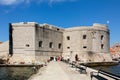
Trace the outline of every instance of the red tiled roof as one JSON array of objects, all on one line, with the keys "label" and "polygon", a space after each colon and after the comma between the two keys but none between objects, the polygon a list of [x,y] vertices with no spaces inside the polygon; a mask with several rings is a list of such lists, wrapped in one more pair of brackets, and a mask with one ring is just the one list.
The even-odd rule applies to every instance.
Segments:
[{"label": "red tiled roof", "polygon": [[120,44],[119,43],[115,43],[110,49],[110,53],[113,54],[120,53]]}]

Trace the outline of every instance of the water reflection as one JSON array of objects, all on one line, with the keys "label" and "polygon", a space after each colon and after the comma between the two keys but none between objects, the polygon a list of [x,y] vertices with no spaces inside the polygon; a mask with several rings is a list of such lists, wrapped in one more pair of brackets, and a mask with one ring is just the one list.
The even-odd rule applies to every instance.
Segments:
[{"label": "water reflection", "polygon": [[0,67],[0,80],[26,80],[34,73],[31,67]]}]

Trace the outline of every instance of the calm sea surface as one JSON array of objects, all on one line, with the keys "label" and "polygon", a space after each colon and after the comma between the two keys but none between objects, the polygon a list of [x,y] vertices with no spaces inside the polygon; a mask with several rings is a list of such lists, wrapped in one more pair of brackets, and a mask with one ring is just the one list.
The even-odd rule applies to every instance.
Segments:
[{"label": "calm sea surface", "polygon": [[27,80],[34,72],[32,67],[0,67],[0,80]]},{"label": "calm sea surface", "polygon": [[[34,73],[36,72],[34,72],[32,67],[0,67],[0,80],[26,80]],[[102,68],[104,70],[109,72],[120,76],[120,63],[119,65],[113,66],[108,66],[106,67],[104,66],[95,67],[93,68],[98,69]]]},{"label": "calm sea surface", "polygon": [[120,62],[119,65],[111,66],[105,66],[93,67],[95,69],[101,69],[114,74],[120,76]]}]

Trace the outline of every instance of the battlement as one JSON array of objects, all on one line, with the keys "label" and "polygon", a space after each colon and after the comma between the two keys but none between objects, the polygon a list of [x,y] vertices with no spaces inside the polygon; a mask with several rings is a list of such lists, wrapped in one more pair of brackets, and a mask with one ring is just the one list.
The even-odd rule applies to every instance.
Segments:
[{"label": "battlement", "polygon": [[27,26],[38,24],[39,23],[33,22],[20,22],[16,23],[12,23],[13,26],[16,27],[14,26],[19,26],[23,27],[24,25]]},{"label": "battlement", "polygon": [[57,26],[44,23],[45,24],[40,24],[40,28],[41,27],[45,29],[48,29],[58,31],[64,31],[64,29],[60,28]]}]

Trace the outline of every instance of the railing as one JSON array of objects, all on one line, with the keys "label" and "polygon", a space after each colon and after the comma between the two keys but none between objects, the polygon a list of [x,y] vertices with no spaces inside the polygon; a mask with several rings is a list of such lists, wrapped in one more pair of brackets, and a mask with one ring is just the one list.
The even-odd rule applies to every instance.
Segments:
[{"label": "railing", "polygon": [[79,69],[80,71],[80,73],[86,73],[84,74],[88,73],[86,71],[87,67],[79,64],[75,61],[69,62],[71,61],[65,60],[62,61],[70,65],[71,65],[72,68],[76,68],[76,70]]},{"label": "railing", "polygon": [[[100,74],[104,75],[115,80],[120,80],[120,76],[114,74],[109,72],[107,72],[103,70],[99,69],[98,72],[91,72],[91,80],[92,80],[92,77],[100,78],[104,78],[105,77],[98,75]],[[97,73],[97,75],[94,75],[94,73]],[[106,78],[105,80],[107,80]]]},{"label": "railing", "polygon": [[108,72],[105,71],[100,69],[98,72],[99,73],[100,73],[107,76],[116,80],[120,80],[120,76],[116,75],[112,73]]}]

